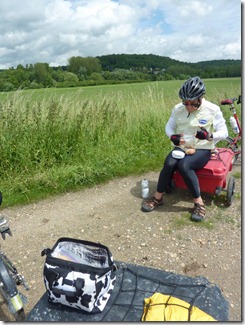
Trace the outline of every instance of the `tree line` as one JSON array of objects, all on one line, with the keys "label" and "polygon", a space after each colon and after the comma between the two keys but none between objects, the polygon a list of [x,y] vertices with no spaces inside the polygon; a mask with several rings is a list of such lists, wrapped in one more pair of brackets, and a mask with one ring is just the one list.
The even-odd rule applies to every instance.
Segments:
[{"label": "tree line", "polygon": [[175,60],[168,57],[160,56],[151,54],[147,55],[127,54],[114,54],[94,57],[84,57],[78,56],[69,58],[66,66],[51,67],[48,63],[39,62],[34,64],[26,64],[25,68],[21,63],[15,68],[12,67],[8,69],[0,70],[0,91],[10,91],[20,89],[33,89],[51,87],[71,87],[121,83],[138,82],[169,80],[184,80],[192,76],[197,75],[203,78],[218,78],[241,77],[241,60],[220,60],[206,61],[195,63],[188,63]]}]

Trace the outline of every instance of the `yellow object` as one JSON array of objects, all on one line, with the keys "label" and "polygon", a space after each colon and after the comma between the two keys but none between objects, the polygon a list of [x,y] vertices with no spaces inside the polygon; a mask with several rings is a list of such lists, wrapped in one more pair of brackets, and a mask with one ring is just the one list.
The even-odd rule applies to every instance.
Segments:
[{"label": "yellow object", "polygon": [[197,307],[196,306],[192,306],[188,303],[178,298],[163,294],[159,293],[155,293],[150,297],[144,299],[144,310],[143,315],[141,320],[144,321],[216,321],[214,318]]},{"label": "yellow object", "polygon": [[16,312],[23,308],[23,303],[19,294],[17,294],[11,298],[11,301],[13,305],[15,312]]},{"label": "yellow object", "polygon": [[194,154],[196,150],[192,148],[190,148],[185,151],[186,154],[190,154],[190,155]]}]

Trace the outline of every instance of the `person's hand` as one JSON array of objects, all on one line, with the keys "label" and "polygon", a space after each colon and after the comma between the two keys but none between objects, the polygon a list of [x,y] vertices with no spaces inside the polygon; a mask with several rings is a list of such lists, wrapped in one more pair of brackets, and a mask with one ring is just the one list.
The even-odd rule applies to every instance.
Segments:
[{"label": "person's hand", "polygon": [[173,145],[179,146],[180,144],[181,139],[182,135],[183,134],[175,134],[171,135],[170,140],[175,144]]},{"label": "person's hand", "polygon": [[205,129],[207,128],[201,127],[200,126],[201,131],[197,131],[196,135],[194,136],[197,138],[201,140],[206,140],[210,141],[212,138],[212,133],[209,132]]}]

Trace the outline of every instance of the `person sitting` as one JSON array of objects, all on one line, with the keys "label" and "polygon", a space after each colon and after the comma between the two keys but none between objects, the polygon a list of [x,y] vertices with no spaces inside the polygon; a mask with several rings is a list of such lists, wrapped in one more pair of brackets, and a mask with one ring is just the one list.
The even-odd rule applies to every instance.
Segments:
[{"label": "person sitting", "polygon": [[163,193],[168,191],[174,171],[178,170],[182,177],[193,198],[194,206],[194,210],[190,218],[195,221],[202,221],[205,217],[205,206],[201,194],[198,178],[195,171],[204,167],[210,159],[211,153],[215,147],[215,143],[226,138],[228,134],[227,126],[220,107],[208,101],[203,97],[206,91],[206,87],[201,78],[197,76],[190,78],[184,82],[179,91],[179,96],[182,101],[173,108],[171,115],[165,127],[165,132],[172,142],[174,146],[173,150],[167,155],[162,169],[159,176],[156,191],[153,198],[143,201],[142,206],[142,211],[147,212],[153,211],[156,207],[163,204]]}]

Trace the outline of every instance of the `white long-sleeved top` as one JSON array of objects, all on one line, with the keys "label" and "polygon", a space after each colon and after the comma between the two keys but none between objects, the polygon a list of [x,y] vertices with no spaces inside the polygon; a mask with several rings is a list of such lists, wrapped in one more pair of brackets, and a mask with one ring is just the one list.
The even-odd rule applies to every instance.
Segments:
[{"label": "white long-sleeved top", "polygon": [[[228,132],[225,119],[224,120],[223,114],[219,106],[212,103],[208,101],[203,98],[201,105],[197,110],[189,114],[185,106],[181,103],[177,104],[173,109],[170,117],[165,127],[165,131],[168,137],[170,138],[172,134],[178,134],[182,133],[195,135],[200,126],[204,127],[213,134],[213,141],[201,140],[195,138],[195,143],[194,147],[197,149],[213,149],[217,142],[224,139],[228,136]],[[184,146],[182,146],[184,150]]]}]

